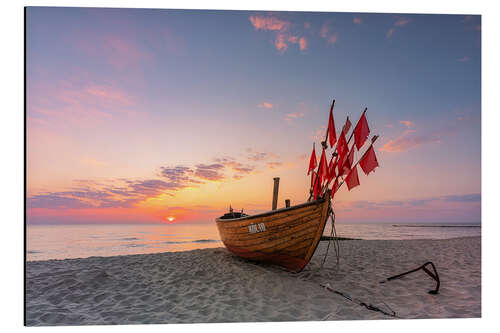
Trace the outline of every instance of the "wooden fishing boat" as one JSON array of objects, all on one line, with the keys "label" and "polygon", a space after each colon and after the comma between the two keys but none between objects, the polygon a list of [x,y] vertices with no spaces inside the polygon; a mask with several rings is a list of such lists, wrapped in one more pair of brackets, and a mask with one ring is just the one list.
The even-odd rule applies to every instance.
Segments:
[{"label": "wooden fishing boat", "polygon": [[222,241],[228,250],[238,256],[257,261],[267,262],[281,266],[290,271],[298,272],[302,270],[310,260],[319,242],[324,230],[330,207],[330,200],[321,198],[317,200],[294,206],[270,211],[264,213],[251,216],[241,213],[230,212],[215,220]]},{"label": "wooden fishing boat", "polygon": [[[358,163],[366,175],[373,171],[378,165],[373,145],[379,136],[373,136],[369,145],[358,161],[354,164],[354,158],[356,151],[360,154],[360,149],[367,141],[370,131],[365,114],[368,108],[365,108],[359,120],[346,141],[346,136],[351,128],[351,124],[348,116],[337,139],[333,115],[334,99],[330,108],[329,119],[324,141],[321,142],[322,152],[319,164],[317,162],[314,143],[307,174],[311,174],[310,196],[308,202],[290,207],[290,200],[285,200],[285,208],[277,209],[279,178],[274,178],[272,211],[251,216],[242,213],[235,213],[230,207],[230,212],[216,219],[217,227],[222,241],[228,250],[236,255],[253,260],[268,262],[279,265],[291,271],[299,272],[307,265],[314,253],[323,233],[328,217],[332,216],[331,240],[335,238],[336,233],[334,225],[335,219],[332,209],[331,203],[335,194],[345,182],[349,191],[360,184],[357,169]],[[326,153],[329,145],[332,150],[331,161],[327,162]],[[354,143],[350,142],[354,136]]]}]

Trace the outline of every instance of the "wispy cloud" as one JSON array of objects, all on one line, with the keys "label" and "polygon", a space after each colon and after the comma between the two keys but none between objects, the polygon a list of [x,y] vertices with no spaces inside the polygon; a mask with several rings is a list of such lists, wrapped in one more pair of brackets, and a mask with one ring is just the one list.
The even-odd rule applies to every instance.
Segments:
[{"label": "wispy cloud", "polygon": [[[157,178],[145,179],[136,179],[124,178],[103,180],[99,182],[88,179],[75,180],[71,189],[67,191],[47,191],[28,196],[28,209],[85,209],[90,208],[94,209],[107,208],[130,208],[148,199],[164,195],[174,196],[176,192],[188,188],[199,187],[208,182],[220,182],[227,179],[226,171],[231,170],[233,174],[233,179],[240,179],[250,174],[256,170],[256,166],[242,163],[231,157],[215,158],[216,163],[200,163],[193,166],[178,165],[174,166],[162,166],[158,169]],[[271,153],[254,153],[255,160],[277,156]]]},{"label": "wispy cloud", "polygon": [[223,164],[219,164],[215,163],[217,164],[198,164],[195,169],[194,174],[197,177],[204,180],[216,181],[224,179],[224,176],[223,171],[225,167]]},{"label": "wispy cloud", "polygon": [[380,150],[386,152],[403,152],[424,144],[433,143],[437,143],[441,141],[436,135],[414,136],[409,136],[405,134],[396,139],[391,140],[384,145]]},{"label": "wispy cloud", "polygon": [[327,41],[328,44],[335,44],[337,41],[338,33],[334,31],[333,30],[333,26],[331,21],[327,21],[323,23],[323,24],[320,31],[320,36]]},{"label": "wispy cloud", "polygon": [[[251,23],[256,30],[276,32],[276,37],[274,41],[274,46],[278,52],[282,54],[288,50],[290,44],[298,44],[301,51],[305,51],[307,48],[307,40],[305,37],[301,37],[299,32],[297,32],[298,28],[291,29],[292,23],[283,19],[281,19],[269,13],[267,16],[259,15],[251,15],[249,18]],[[295,29],[295,32],[291,31]]]},{"label": "wispy cloud", "polygon": [[266,160],[270,158],[276,158],[277,156],[276,154],[267,152],[261,152],[250,150],[249,151],[248,159],[255,162],[260,161]]},{"label": "wispy cloud", "polygon": [[273,108],[273,104],[269,102],[264,102],[260,104],[257,106],[260,108],[272,109]]},{"label": "wispy cloud", "polygon": [[291,23],[277,18],[273,16],[268,16],[252,15],[250,17],[250,21],[256,30],[284,31],[287,30]]},{"label": "wispy cloud", "polygon": [[476,114],[469,112],[461,113],[457,118],[450,118],[448,124],[440,128],[424,131],[423,133],[414,129],[414,123],[410,121],[408,124],[404,121],[399,121],[407,127],[397,138],[390,140],[380,148],[381,151],[388,152],[404,152],[422,145],[442,142],[445,137],[455,134],[460,129],[464,129],[478,121]]},{"label": "wispy cloud", "polygon": [[278,35],[275,41],[275,48],[281,53],[285,52],[288,48],[288,45],[285,39],[285,35],[283,34],[278,34]]},{"label": "wispy cloud", "polygon": [[81,126],[84,121],[88,120],[95,124],[95,120],[109,119],[114,116],[127,114],[131,115],[136,114],[135,109],[137,102],[137,98],[133,95],[112,84],[100,84],[93,82],[85,82],[75,79],[68,80],[56,80],[50,85],[38,84],[29,97],[30,102],[27,106],[27,111],[29,116],[41,119],[49,120],[53,124],[57,121],[66,123],[74,122]]},{"label": "wispy cloud", "polygon": [[27,201],[27,205],[28,209],[36,208],[53,209],[74,209],[97,208],[124,208],[131,207],[140,202],[150,197],[155,197],[167,191],[174,191],[188,186],[182,183],[166,181],[158,179],[134,180],[130,179],[112,179],[103,184],[91,181],[87,181],[76,186],[73,190],[67,191],[60,191],[44,192],[34,195],[28,196]]},{"label": "wispy cloud", "polygon": [[304,117],[304,113],[300,112],[298,113],[289,113],[285,115],[285,119],[287,122],[291,122],[296,119]]},{"label": "wispy cloud", "polygon": [[354,17],[353,19],[353,23],[356,24],[360,24],[362,23],[362,19],[359,17]]},{"label": "wispy cloud", "polygon": [[394,17],[395,21],[393,25],[386,33],[386,39],[390,39],[392,37],[398,27],[399,28],[405,26],[413,21],[413,19],[408,17],[400,16],[396,16]]},{"label": "wispy cloud", "polygon": [[462,57],[458,59],[457,60],[457,61],[462,62],[467,62],[471,59],[467,56],[463,56],[465,57]]},{"label": "wispy cloud", "polygon": [[100,36],[92,36],[87,39],[83,39],[76,41],[76,46],[78,51],[83,53],[90,57],[104,60],[107,63],[119,69],[126,69],[132,66],[137,66],[150,61],[155,56],[152,52],[143,47],[137,42],[124,36],[120,36],[107,34]]},{"label": "wispy cloud", "polygon": [[299,44],[300,50],[304,51],[305,50],[307,49],[308,45],[308,43],[306,37],[301,37],[299,40]]},{"label": "wispy cloud", "polygon": [[412,127],[414,123],[412,121],[406,120],[401,120],[400,123],[404,125],[408,128]]},{"label": "wispy cloud", "polygon": [[389,39],[393,34],[395,30],[395,29],[396,28],[392,27],[387,31],[386,35],[386,39]]},{"label": "wispy cloud", "polygon": [[283,163],[281,162],[268,162],[267,165],[268,168],[271,169],[275,169],[283,165]]},{"label": "wispy cloud", "polygon": [[394,22],[394,26],[402,26],[406,25],[411,22],[412,22],[412,19],[407,17],[398,17],[395,23]]},{"label": "wispy cloud", "polygon": [[361,200],[346,202],[338,202],[343,209],[371,209],[369,210],[386,209],[392,207],[418,207],[427,206],[436,203],[441,203],[445,202],[454,203],[477,203],[481,202],[481,193],[472,193],[468,194],[435,196],[423,198],[415,198],[403,200],[396,200],[374,201]]},{"label": "wispy cloud", "polygon": [[[241,179],[245,175],[252,173],[256,168],[255,166],[241,163],[241,162],[236,161],[236,159],[230,157],[226,157],[224,158],[219,158],[215,159],[217,162],[232,170],[235,174],[237,179]],[[233,174],[233,178],[235,178],[234,176]]]}]

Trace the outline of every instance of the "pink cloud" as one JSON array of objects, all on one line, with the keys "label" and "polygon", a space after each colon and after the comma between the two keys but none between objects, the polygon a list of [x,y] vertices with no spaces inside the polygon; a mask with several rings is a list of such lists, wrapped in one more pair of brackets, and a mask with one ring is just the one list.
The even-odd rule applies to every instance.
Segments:
[{"label": "pink cloud", "polygon": [[290,24],[289,22],[282,20],[272,16],[263,16],[253,15],[249,17],[252,24],[256,30],[264,30],[279,31],[283,31],[287,30]]},{"label": "pink cloud", "polygon": [[104,35],[81,40],[77,42],[77,49],[91,57],[104,59],[113,66],[122,69],[131,66],[135,66],[151,60],[154,55],[150,52],[143,49],[139,44],[132,40],[122,36]]},{"label": "pink cloud", "polygon": [[359,17],[354,17],[353,19],[353,23],[356,24],[360,24],[362,23],[362,19]]},{"label": "pink cloud", "polygon": [[276,158],[278,157],[277,155],[273,153],[263,152],[255,152],[251,150],[250,149],[248,159],[256,162],[261,161],[272,158]]},{"label": "pink cloud", "polygon": [[120,114],[136,114],[134,109],[136,105],[136,97],[121,89],[114,85],[107,85],[90,82],[81,82],[82,79],[73,79],[54,81],[51,85],[39,84],[33,86],[28,97],[27,111],[30,116],[36,116],[38,118],[43,118],[47,122],[36,122],[37,125],[44,125],[50,124],[54,125],[58,122],[67,125],[71,121],[79,126],[86,125],[95,125],[95,122],[110,119],[113,115]]},{"label": "pink cloud", "polygon": [[309,22],[305,22],[304,25],[305,29],[310,29],[311,26]]},{"label": "pink cloud", "polygon": [[406,25],[411,22],[412,22],[412,20],[411,18],[399,17],[394,24],[394,26],[402,26]]},{"label": "pink cloud", "polygon": [[304,113],[289,113],[287,114],[286,114],[285,118],[287,121],[291,121],[295,119],[302,118],[304,115]]},{"label": "pink cloud", "polygon": [[275,169],[283,165],[283,163],[281,162],[268,162],[267,165],[268,168],[271,169]]},{"label": "pink cloud", "polygon": [[[299,45],[300,50],[304,51],[307,47],[307,41],[304,37],[300,37],[298,34],[290,32],[291,23],[273,16],[252,15],[249,19],[251,23],[256,30],[271,31],[277,33],[276,38],[274,42],[274,46],[281,54],[287,51],[289,47],[289,43]],[[309,22],[304,24],[307,30],[310,26]]]},{"label": "pink cloud", "polygon": [[284,34],[278,34],[278,35],[274,44],[277,50],[281,53],[285,52],[288,48],[288,44],[286,43]]},{"label": "pink cloud", "polygon": [[268,102],[264,102],[261,104],[259,104],[259,107],[268,109],[272,109],[273,108],[273,104],[272,104]]},{"label": "pink cloud", "polygon": [[411,121],[407,120],[405,121],[406,120],[401,120],[400,123],[404,125],[408,128],[412,127],[415,124]]},{"label": "pink cloud", "polygon": [[308,43],[306,38],[305,37],[301,37],[299,41],[299,46],[301,51],[303,51],[307,49]]},{"label": "pink cloud", "polygon": [[94,85],[87,87],[85,91],[90,98],[100,99],[115,103],[118,103],[122,105],[130,105],[132,102],[131,97],[126,94],[122,91],[113,88],[108,86],[103,86]]},{"label": "pink cloud", "polygon": [[320,31],[320,36],[326,40],[328,44],[334,44],[337,42],[337,38],[338,36],[337,32],[332,31],[332,28],[330,22],[325,22],[322,26],[322,27]]},{"label": "pink cloud", "polygon": [[465,56],[464,57],[457,59],[457,61],[462,62],[466,62],[470,60],[469,57]]},{"label": "pink cloud", "polygon": [[411,22],[412,22],[412,19],[407,17],[396,17],[396,20],[393,26],[387,31],[386,35],[386,39],[387,39],[391,38],[395,31],[397,27],[401,27],[406,25]]},{"label": "pink cloud", "polygon": [[422,145],[430,143],[437,143],[441,142],[441,141],[438,135],[434,133],[426,135],[419,135],[421,136],[414,135],[410,135],[416,132],[415,130],[406,130],[401,136],[393,140],[389,140],[384,146],[380,148],[380,151],[389,152],[404,152]]},{"label": "pink cloud", "polygon": [[389,29],[386,34],[386,39],[389,39],[393,34],[395,30],[395,28],[393,27]]}]

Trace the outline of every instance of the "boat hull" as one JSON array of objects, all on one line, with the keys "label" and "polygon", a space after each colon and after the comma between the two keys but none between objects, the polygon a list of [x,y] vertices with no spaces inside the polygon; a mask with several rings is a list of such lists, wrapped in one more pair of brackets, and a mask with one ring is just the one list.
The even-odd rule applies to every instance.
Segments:
[{"label": "boat hull", "polygon": [[238,256],[251,260],[267,262],[281,266],[290,271],[299,272],[306,266],[315,251],[325,227],[329,208],[329,200],[320,199],[315,201],[287,208],[277,210],[257,215],[231,219],[216,219],[217,227],[222,241],[228,250]]}]

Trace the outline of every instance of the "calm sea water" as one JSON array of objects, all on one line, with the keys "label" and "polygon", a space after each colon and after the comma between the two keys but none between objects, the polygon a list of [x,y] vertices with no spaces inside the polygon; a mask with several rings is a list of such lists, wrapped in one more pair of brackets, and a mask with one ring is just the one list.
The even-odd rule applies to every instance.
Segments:
[{"label": "calm sea water", "polygon": [[[214,223],[206,224],[174,224],[152,225],[27,225],[27,261],[38,260],[76,258],[81,258],[93,256],[107,256],[152,253],[171,251],[184,251],[203,248],[210,248],[223,246]],[[336,228],[338,236],[354,238],[369,239],[440,239],[481,235],[481,225],[425,224],[388,224],[384,223],[356,224],[343,224],[337,223]],[[328,224],[323,233],[327,236],[330,232],[330,224]]]}]

